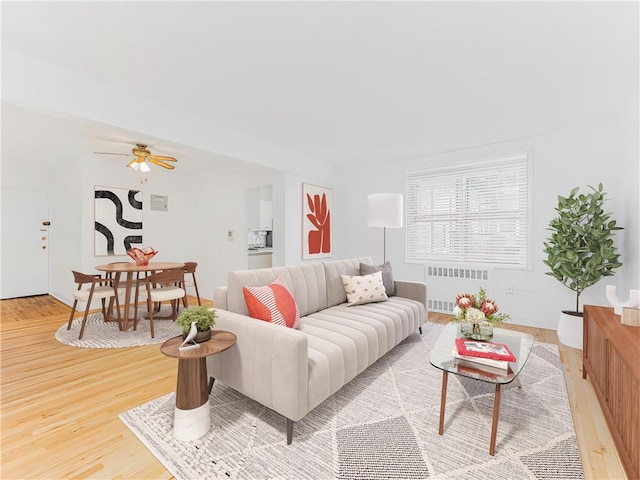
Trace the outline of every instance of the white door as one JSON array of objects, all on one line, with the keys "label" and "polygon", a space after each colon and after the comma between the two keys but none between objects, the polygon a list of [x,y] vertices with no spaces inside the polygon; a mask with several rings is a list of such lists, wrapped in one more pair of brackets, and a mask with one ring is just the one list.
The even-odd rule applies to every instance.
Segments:
[{"label": "white door", "polygon": [[2,188],[1,193],[1,262],[0,295],[1,299],[44,294],[48,293],[48,278],[49,274],[48,263],[49,218],[48,213],[48,200],[46,192],[41,192]]}]

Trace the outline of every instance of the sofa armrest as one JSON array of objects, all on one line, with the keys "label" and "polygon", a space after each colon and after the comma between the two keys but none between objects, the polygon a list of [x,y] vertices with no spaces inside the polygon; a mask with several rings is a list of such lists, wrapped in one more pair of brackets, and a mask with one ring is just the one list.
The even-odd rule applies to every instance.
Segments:
[{"label": "sofa armrest", "polygon": [[397,296],[412,299],[422,303],[427,311],[427,285],[421,282],[408,281],[396,280],[395,283]]},{"label": "sofa armrest", "polygon": [[227,287],[225,286],[223,287],[218,287],[214,288],[213,304],[216,309],[218,308],[226,310],[227,308]]},{"label": "sofa armrest", "polygon": [[276,325],[239,314],[216,308],[217,314],[215,329],[230,331],[238,337],[235,346],[219,354],[207,357],[207,366],[208,374],[226,385],[294,421],[301,419],[308,411],[308,337],[300,331]]}]

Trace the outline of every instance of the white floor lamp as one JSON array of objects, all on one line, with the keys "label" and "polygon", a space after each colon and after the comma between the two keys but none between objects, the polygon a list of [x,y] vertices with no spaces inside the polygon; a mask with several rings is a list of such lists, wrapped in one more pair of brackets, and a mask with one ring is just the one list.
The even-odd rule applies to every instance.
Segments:
[{"label": "white floor lamp", "polygon": [[386,228],[401,228],[403,225],[403,195],[395,193],[378,193],[368,195],[368,227],[383,227],[383,255],[384,261],[386,264]]}]

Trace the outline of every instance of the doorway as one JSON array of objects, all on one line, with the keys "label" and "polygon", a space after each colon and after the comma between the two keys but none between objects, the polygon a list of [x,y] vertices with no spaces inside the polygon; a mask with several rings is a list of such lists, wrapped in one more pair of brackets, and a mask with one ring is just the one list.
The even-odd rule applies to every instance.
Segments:
[{"label": "doorway", "polygon": [[49,293],[49,216],[48,197],[46,192],[33,191],[17,189],[1,188],[1,208],[2,220],[0,241],[1,249],[0,299],[4,299],[45,294]]}]

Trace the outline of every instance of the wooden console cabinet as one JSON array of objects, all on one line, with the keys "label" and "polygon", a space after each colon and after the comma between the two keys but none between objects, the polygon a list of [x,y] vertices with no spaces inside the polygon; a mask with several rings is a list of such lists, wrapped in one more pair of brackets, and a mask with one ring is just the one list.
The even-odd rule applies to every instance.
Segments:
[{"label": "wooden console cabinet", "polygon": [[584,306],[583,367],[583,379],[588,374],[600,403],[617,449],[629,479],[640,479],[640,328],[622,325],[619,315],[615,315],[612,307]]}]

